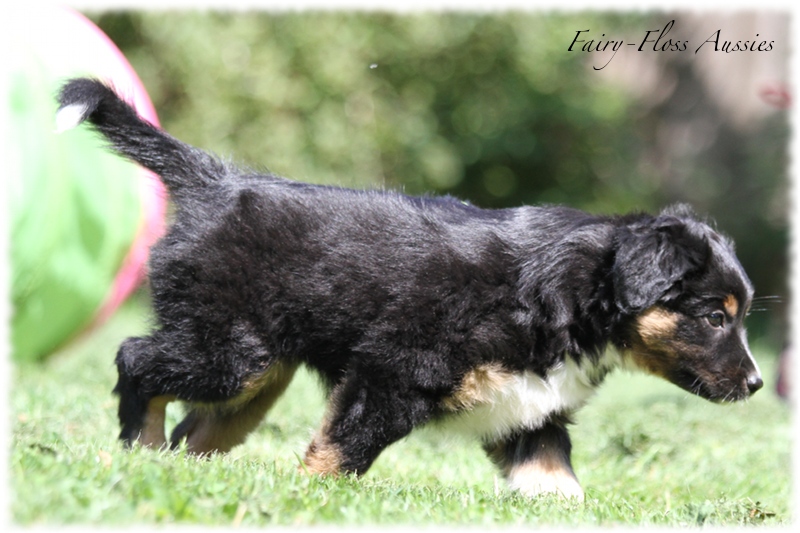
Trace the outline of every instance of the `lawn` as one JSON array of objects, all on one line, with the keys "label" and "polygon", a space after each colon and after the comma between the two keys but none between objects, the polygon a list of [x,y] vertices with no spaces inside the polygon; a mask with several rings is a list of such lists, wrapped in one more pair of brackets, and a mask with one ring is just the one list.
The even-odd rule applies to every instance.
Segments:
[{"label": "lawn", "polygon": [[[778,525],[791,523],[790,412],[773,393],[774,358],[755,350],[768,384],[749,403],[716,406],[653,378],[618,373],[609,378],[589,405],[575,418],[573,461],[586,493],[585,504],[566,502],[553,498],[525,499],[507,491],[477,443],[423,429],[388,449],[364,478],[321,479],[298,472],[299,460],[323,413],[323,397],[312,374],[301,373],[255,434],[229,455],[200,460],[179,451],[123,450],[117,441],[116,402],[110,392],[115,382],[114,354],[121,339],[147,330],[146,298],[139,294],[100,329],[76,342],[43,365],[15,367],[11,397],[10,507],[13,521],[20,525],[94,525],[115,526],[181,524],[251,526],[271,524],[290,525],[518,525],[586,526],[645,525],[684,526]],[[179,407],[168,412],[171,425],[181,416]]]}]

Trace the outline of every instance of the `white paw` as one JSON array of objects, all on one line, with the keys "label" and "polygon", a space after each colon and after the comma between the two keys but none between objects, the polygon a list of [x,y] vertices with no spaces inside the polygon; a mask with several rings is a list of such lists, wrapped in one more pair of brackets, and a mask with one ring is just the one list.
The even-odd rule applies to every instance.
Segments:
[{"label": "white paw", "polygon": [[536,468],[531,468],[518,468],[509,476],[508,483],[510,488],[518,491],[528,497],[534,497],[546,494],[554,494],[566,499],[574,499],[580,502],[584,502],[584,493],[578,481],[572,473],[567,471],[546,471]]}]

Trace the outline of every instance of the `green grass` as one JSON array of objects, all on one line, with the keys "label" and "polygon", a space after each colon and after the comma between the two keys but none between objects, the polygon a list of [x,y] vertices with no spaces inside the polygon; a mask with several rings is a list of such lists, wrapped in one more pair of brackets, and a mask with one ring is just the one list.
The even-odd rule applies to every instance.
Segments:
[{"label": "green grass", "polygon": [[[11,397],[12,439],[10,478],[12,520],[21,525],[93,524],[111,526],[181,523],[211,525],[429,524],[460,525],[662,525],[673,526],[767,524],[790,524],[790,413],[770,389],[775,365],[770,357],[760,358],[768,386],[746,404],[712,405],[651,377],[614,374],[578,417],[573,431],[573,463],[588,497],[582,505],[552,498],[526,499],[507,491],[477,443],[423,429],[389,448],[363,478],[320,479],[297,472],[300,458],[323,413],[323,397],[313,376],[302,372],[254,435],[229,455],[200,460],[182,452],[124,451],[117,441],[116,402],[110,391],[115,382],[114,355],[122,338],[145,331],[147,315],[141,298],[125,306],[106,326],[78,341],[43,365],[15,367]],[[168,411],[171,425],[178,421],[180,408]]]}]

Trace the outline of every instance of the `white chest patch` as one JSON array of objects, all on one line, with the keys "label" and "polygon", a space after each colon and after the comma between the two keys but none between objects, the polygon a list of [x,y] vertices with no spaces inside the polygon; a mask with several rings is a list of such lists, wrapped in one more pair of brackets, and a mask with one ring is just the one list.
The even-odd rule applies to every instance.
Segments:
[{"label": "white chest patch", "polygon": [[607,354],[593,365],[587,358],[580,366],[569,357],[548,371],[546,379],[528,370],[522,373],[511,373],[491,364],[474,370],[465,378],[459,391],[445,402],[445,407],[455,412],[442,421],[443,429],[476,437],[490,439],[500,438],[520,429],[534,429],[541,426],[551,415],[575,410],[584,405],[594,392],[596,386],[592,381],[621,362],[617,354]]}]

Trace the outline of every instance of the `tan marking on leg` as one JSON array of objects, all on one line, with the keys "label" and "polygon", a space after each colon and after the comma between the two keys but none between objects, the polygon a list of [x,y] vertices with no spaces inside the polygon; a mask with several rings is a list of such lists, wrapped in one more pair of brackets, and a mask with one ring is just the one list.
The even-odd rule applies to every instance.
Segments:
[{"label": "tan marking on leg", "polygon": [[728,314],[733,317],[736,317],[738,312],[739,306],[738,301],[733,294],[729,294],[723,302],[723,306]]},{"label": "tan marking on leg", "polygon": [[[276,363],[268,370],[244,385],[242,393],[234,399],[220,405],[198,405],[187,417],[194,417],[194,421],[187,426],[185,434],[187,441],[187,448],[191,453],[203,455],[218,452],[223,454],[244,441],[248,434],[256,428],[267,412],[285,391],[292,379],[297,366]],[[173,435],[173,440],[178,440],[185,435]]]},{"label": "tan marking on leg", "polygon": [[340,408],[338,399],[342,390],[342,384],[335,386],[329,395],[325,416],[319,430],[307,449],[303,462],[299,469],[315,475],[337,475],[341,472],[342,456],[340,449],[327,438],[331,428],[331,420],[336,414]]},{"label": "tan marking on leg", "polygon": [[279,362],[272,365],[264,372],[251,376],[243,383],[241,392],[237,397],[230,400],[223,404],[225,409],[235,409],[239,406],[247,404],[257,396],[263,396],[264,392],[276,391],[277,395],[273,400],[283,393],[293,377],[296,370],[297,366]]},{"label": "tan marking on leg", "polygon": [[490,401],[493,393],[503,388],[512,377],[512,374],[496,363],[481,365],[467,372],[458,388],[454,394],[443,399],[442,406],[446,409],[452,411],[468,410],[476,405]]},{"label": "tan marking on leg", "polygon": [[329,442],[325,436],[320,434],[312,441],[307,450],[303,461],[304,465],[304,469],[310,473],[318,475],[338,475],[341,469],[342,459],[341,453],[337,446]]},{"label": "tan marking on leg", "polygon": [[153,398],[149,401],[144,423],[143,427],[138,439],[142,445],[149,447],[158,448],[166,445],[165,428],[165,414],[168,403],[174,400],[175,396],[168,396],[164,395]]}]

